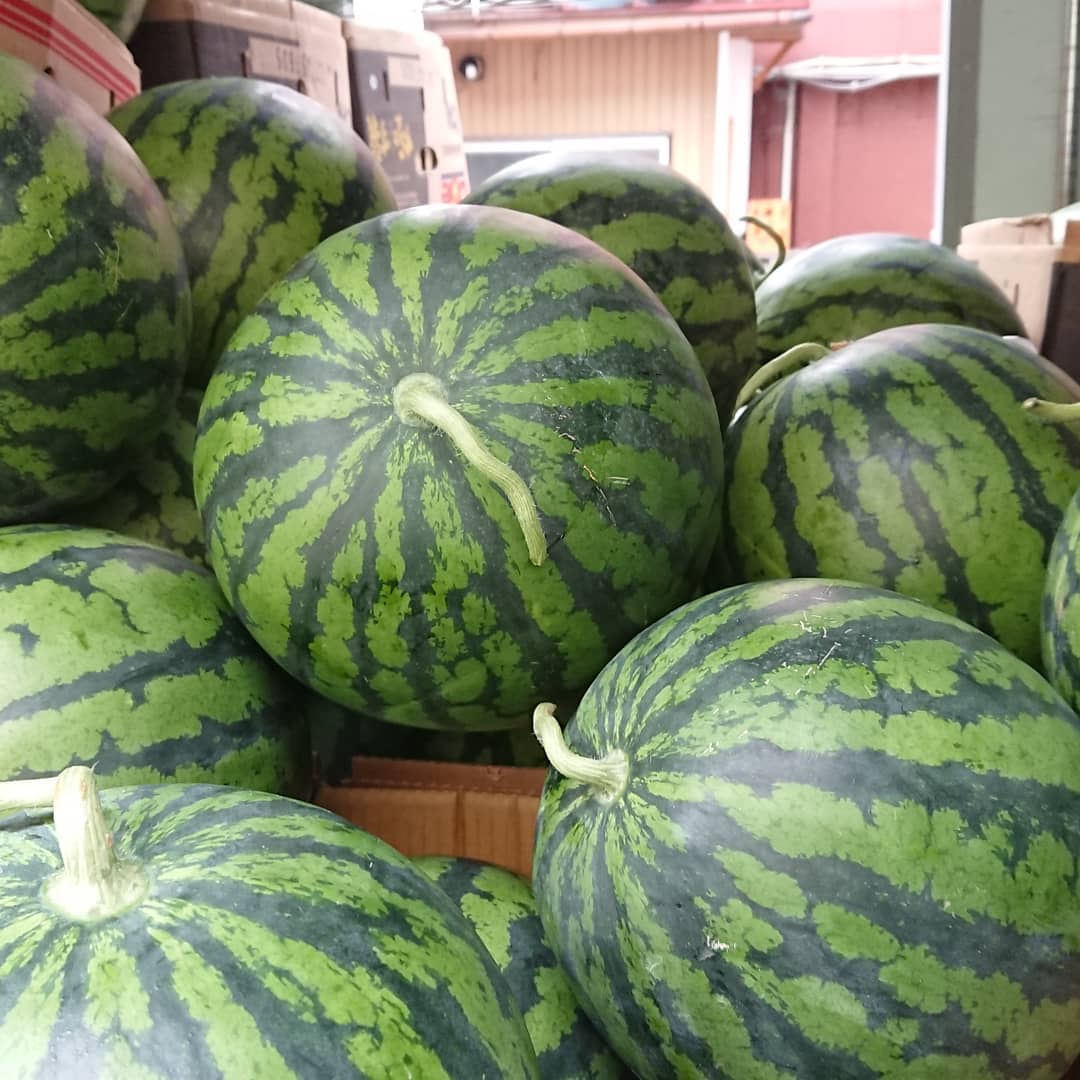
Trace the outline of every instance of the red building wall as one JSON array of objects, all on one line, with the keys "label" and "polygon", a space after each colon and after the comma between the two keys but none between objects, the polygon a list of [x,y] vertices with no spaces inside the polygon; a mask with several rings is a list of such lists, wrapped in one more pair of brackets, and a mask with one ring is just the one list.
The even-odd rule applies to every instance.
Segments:
[{"label": "red building wall", "polygon": [[[793,245],[804,246],[847,232],[883,230],[928,237],[933,221],[936,157],[937,79],[910,79],[859,92],[832,91],[805,85],[798,86],[792,186]],[[813,17],[802,40],[781,62],[818,57],[893,57],[934,54],[940,50],[941,0],[813,0]],[[772,80],[755,95],[751,171],[751,197],[779,196],[787,80]],[[770,51],[762,46],[756,59],[767,63]]]}]

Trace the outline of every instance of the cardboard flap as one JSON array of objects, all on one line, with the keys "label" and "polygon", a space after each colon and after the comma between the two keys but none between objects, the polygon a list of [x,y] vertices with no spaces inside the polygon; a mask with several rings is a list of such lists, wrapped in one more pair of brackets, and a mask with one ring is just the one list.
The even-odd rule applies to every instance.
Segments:
[{"label": "cardboard flap", "polygon": [[1080,220],[1071,220],[1067,222],[1061,250],[1058,256],[1058,262],[1076,263],[1080,261]]},{"label": "cardboard flap", "polygon": [[540,795],[548,770],[541,768],[502,767],[363,757],[353,758],[353,776],[341,786],[322,786],[315,802],[377,836],[407,856],[436,855],[464,857],[492,863],[527,876],[531,873],[533,843]]},{"label": "cardboard flap", "polygon": [[540,796],[548,769],[450,763],[358,756],[353,758],[350,786],[398,789],[454,791],[506,795]]},{"label": "cardboard flap", "polygon": [[961,231],[961,246],[1026,245],[1049,245],[1053,244],[1052,220],[1048,214],[1035,214],[1021,217],[989,219],[965,225]]}]

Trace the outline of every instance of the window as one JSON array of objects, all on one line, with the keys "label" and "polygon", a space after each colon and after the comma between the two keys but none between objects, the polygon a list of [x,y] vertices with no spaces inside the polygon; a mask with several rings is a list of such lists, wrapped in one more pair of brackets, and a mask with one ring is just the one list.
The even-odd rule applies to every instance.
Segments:
[{"label": "window", "polygon": [[670,135],[648,135],[557,137],[487,140],[466,140],[465,149],[470,184],[474,189],[504,167],[531,156],[552,151],[569,151],[608,152],[637,156],[666,165],[670,163]]}]

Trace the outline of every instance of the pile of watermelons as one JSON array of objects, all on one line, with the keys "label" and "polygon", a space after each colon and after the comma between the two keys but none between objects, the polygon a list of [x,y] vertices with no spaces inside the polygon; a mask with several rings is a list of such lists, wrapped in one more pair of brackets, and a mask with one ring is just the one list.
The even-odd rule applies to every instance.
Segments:
[{"label": "pile of watermelons", "polygon": [[[103,120],[18,60],[0,58],[0,978],[0,1073],[4,1078],[569,1077],[1057,1080],[1080,1053],[1080,435],[1072,423],[1080,388],[1036,353],[1007,299],[975,268],[933,244],[887,234],[840,238],[796,254],[763,278],[709,199],[669,169],[612,159],[543,156],[502,172],[460,205],[396,210],[384,177],[354,132],[298,93],[252,80],[200,80],[152,89]],[[313,804],[312,743],[328,777],[358,752],[552,765],[539,812],[533,880],[462,859],[413,860]]]}]

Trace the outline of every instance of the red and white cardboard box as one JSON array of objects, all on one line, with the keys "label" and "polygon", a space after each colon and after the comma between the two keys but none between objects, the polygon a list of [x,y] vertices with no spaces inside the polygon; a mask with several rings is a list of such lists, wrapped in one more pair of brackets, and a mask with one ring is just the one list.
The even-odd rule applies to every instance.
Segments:
[{"label": "red and white cardboard box", "polygon": [[141,88],[140,71],[126,46],[80,4],[72,0],[0,0],[0,51],[17,57],[52,76],[59,84],[75,93],[102,114],[138,94]]}]

